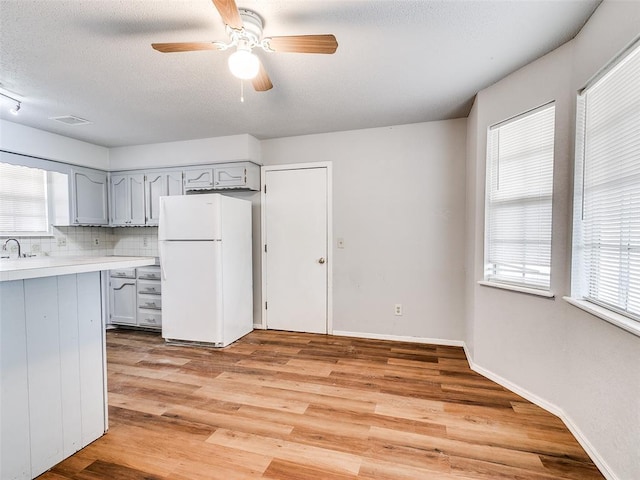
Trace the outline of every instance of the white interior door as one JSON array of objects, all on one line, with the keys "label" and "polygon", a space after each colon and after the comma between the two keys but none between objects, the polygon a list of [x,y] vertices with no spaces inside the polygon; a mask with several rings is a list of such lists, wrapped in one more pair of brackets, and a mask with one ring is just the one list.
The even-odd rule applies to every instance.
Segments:
[{"label": "white interior door", "polygon": [[266,320],[266,327],[271,329],[319,333],[328,333],[328,216],[329,212],[328,179],[328,167],[281,170],[265,170],[264,181],[266,188],[263,198],[263,238],[266,246],[264,256],[264,275],[263,294],[265,303],[263,312]]}]

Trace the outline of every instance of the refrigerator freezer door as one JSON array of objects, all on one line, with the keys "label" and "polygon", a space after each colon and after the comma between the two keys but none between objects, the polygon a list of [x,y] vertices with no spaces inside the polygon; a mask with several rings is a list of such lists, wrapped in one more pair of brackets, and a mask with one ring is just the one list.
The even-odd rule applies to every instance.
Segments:
[{"label": "refrigerator freezer door", "polygon": [[163,307],[162,336],[166,339],[219,344],[223,343],[222,312],[222,271],[221,267],[222,251],[222,241],[163,241],[160,246],[161,250]]},{"label": "refrigerator freezer door", "polygon": [[219,194],[207,194],[203,195],[191,195],[160,197],[159,240],[210,240],[221,239],[221,199]]}]

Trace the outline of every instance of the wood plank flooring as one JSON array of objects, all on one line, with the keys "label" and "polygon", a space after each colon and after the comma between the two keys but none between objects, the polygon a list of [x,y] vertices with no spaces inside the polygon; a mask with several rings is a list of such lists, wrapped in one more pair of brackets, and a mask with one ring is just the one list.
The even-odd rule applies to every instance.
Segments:
[{"label": "wood plank flooring", "polygon": [[203,480],[208,479],[348,480],[361,479],[392,480],[600,479],[604,478],[559,419],[471,370],[461,348],[271,331],[255,331],[231,346],[221,350],[165,345],[158,334],[118,330],[107,333],[110,430],[106,435],[41,476],[39,480]]}]

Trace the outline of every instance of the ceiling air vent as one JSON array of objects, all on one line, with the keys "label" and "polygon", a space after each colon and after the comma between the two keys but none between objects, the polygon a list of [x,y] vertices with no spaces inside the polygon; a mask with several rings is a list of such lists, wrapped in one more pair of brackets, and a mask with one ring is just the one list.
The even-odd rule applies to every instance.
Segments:
[{"label": "ceiling air vent", "polygon": [[50,117],[51,120],[54,120],[67,125],[73,126],[86,124],[90,124],[93,122],[71,115],[65,115],[67,116]]}]

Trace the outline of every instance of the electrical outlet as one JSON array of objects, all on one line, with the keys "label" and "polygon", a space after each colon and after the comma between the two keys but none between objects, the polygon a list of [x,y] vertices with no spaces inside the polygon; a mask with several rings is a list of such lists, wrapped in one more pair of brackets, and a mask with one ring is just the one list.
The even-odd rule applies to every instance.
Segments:
[{"label": "electrical outlet", "polygon": [[395,304],[394,309],[394,314],[397,316],[402,316],[402,304]]},{"label": "electrical outlet", "polygon": [[60,247],[64,247],[67,245],[66,238],[67,237],[58,237],[57,240],[57,246]]},{"label": "electrical outlet", "polygon": [[93,244],[94,246],[98,246],[100,245],[100,241],[99,237],[95,237],[93,240]]},{"label": "electrical outlet", "polygon": [[337,241],[337,248],[342,249],[344,249],[344,239],[342,238],[338,238]]},{"label": "electrical outlet", "polygon": [[143,236],[143,247],[148,247],[149,243],[149,239],[148,236]]}]

